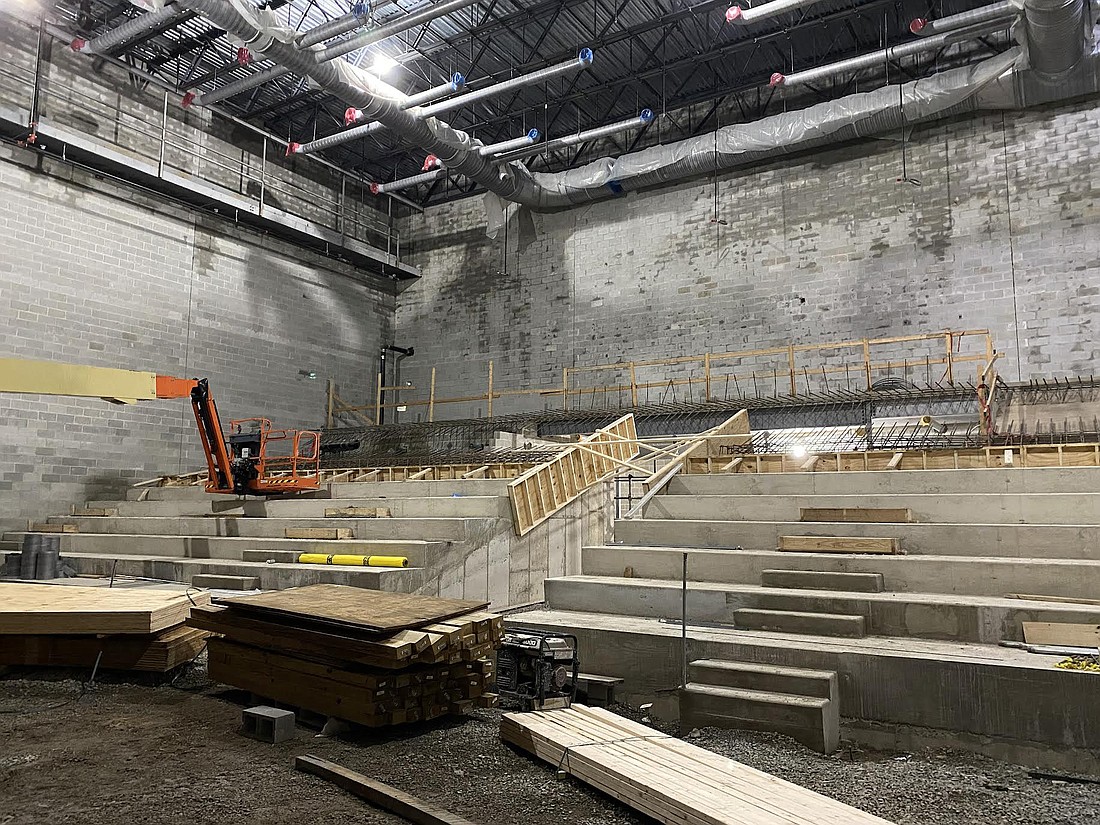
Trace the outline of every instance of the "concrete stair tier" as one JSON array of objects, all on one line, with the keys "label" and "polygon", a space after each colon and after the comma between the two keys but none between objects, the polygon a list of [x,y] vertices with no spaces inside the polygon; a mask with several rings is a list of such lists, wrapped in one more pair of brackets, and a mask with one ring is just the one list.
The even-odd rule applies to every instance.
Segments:
[{"label": "concrete stair tier", "polygon": [[834,753],[839,747],[839,694],[837,673],[830,671],[708,659],[689,664],[688,683],[679,693],[679,721],[682,732],[701,727],[722,727],[783,732],[813,749],[826,754]]},{"label": "concrete stair tier", "polygon": [[[552,578],[546,582],[546,610],[514,616],[509,624],[578,634],[584,668],[625,679],[621,693],[629,702],[654,702],[654,713],[666,707],[668,692],[680,686],[680,624],[687,619],[690,657],[838,672],[845,733],[877,747],[960,746],[1028,764],[1100,772],[1100,711],[1090,705],[1081,673],[1052,667],[1059,660],[999,645],[1021,641],[1024,621],[1100,625],[1100,605],[1086,603],[1100,592],[1100,468],[1012,469],[986,470],[676,475],[639,517],[615,522],[615,543],[584,547],[579,574]],[[773,686],[726,684],[695,691],[704,681],[693,677],[684,698],[718,717],[723,698],[743,716],[759,704],[758,721],[782,729],[783,712],[772,697],[721,697],[720,689],[784,694]],[[845,552],[852,538],[897,540],[899,553]],[[875,509],[906,515],[890,524],[858,521]],[[834,521],[801,521],[805,510]],[[804,550],[797,536],[816,539]],[[686,560],[686,612],[682,580]]]},{"label": "concrete stair tier", "polygon": [[[203,577],[235,577],[241,581],[225,589],[256,583],[263,589],[280,589],[317,582],[489,601],[495,608],[542,599],[544,579],[578,571],[581,546],[609,538],[610,489],[603,485],[593,488],[524,537],[515,536],[505,478],[442,481],[374,482],[337,482],[315,492],[293,497],[247,498],[208,494],[198,487],[151,487],[130,490],[123,501],[92,500],[71,514],[48,517],[47,524],[59,530],[62,559],[81,574],[131,576],[190,582],[230,581]],[[324,555],[403,556],[409,561],[406,568],[298,563],[303,553]],[[7,553],[17,550],[25,532],[3,535]],[[370,512],[343,517],[348,507]]]}]

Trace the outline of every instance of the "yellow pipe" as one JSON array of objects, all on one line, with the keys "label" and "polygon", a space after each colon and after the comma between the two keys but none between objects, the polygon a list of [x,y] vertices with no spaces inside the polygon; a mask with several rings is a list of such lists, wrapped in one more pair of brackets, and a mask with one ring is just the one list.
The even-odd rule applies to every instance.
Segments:
[{"label": "yellow pipe", "polygon": [[299,555],[298,562],[305,564],[321,564],[402,568],[408,567],[408,557],[375,555],[367,556],[363,555],[306,553]]}]

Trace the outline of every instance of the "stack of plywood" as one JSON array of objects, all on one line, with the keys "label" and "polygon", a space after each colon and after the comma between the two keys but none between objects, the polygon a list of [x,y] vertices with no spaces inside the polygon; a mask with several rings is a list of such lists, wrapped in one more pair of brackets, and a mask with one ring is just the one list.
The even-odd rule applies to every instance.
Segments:
[{"label": "stack of plywood", "polygon": [[503,634],[502,618],[483,610],[487,603],[400,594],[336,585],[317,585],[255,595],[220,599],[217,606],[193,610],[188,624],[222,635],[209,641],[209,677],[277,702],[372,727],[424,720],[495,703],[495,695],[487,692],[493,677],[493,653]]},{"label": "stack of plywood", "polygon": [[575,705],[571,708],[504,716],[500,731],[503,739],[660,822],[681,825],[890,825],[887,821],[844,804],[601,709]]},{"label": "stack of plywood", "polygon": [[188,594],[151,588],[129,589],[59,585],[11,583],[0,585],[0,665],[87,667],[165,672],[194,659],[202,650],[208,633],[182,624],[193,605],[205,606],[210,602],[207,593]]}]

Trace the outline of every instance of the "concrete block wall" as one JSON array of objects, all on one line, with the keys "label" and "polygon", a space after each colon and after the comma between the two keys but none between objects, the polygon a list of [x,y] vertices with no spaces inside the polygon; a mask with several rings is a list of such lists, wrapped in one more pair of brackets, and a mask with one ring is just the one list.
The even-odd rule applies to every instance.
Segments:
[{"label": "concrete block wall", "polygon": [[[975,328],[991,328],[1005,378],[1094,374],[1100,361],[1092,330],[1100,321],[1100,145],[1092,138],[1100,110],[1093,100],[1017,112],[991,113],[918,127],[902,142],[895,136],[833,148],[721,176],[698,181],[549,214],[521,215],[495,240],[486,239],[480,199],[452,202],[403,219],[413,264],[423,267],[424,278],[399,298],[396,339],[417,352],[403,363],[403,377],[426,389],[429,368],[438,366],[436,397],[483,394],[489,359],[494,361],[494,387],[561,386],[561,367],[731,350]],[[497,399],[494,414],[561,405],[560,396]],[[483,403],[436,407],[436,418],[484,414]],[[600,395],[577,406],[604,405]],[[920,186],[897,181],[904,176],[920,179]]]},{"label": "concrete block wall", "polygon": [[[0,147],[0,355],[154,371],[170,375],[210,378],[223,420],[263,415],[286,427],[318,426],[324,423],[327,378],[334,378],[346,398],[367,398],[373,390],[377,349],[391,338],[395,296],[351,267],[197,213],[149,199],[124,184],[115,184],[24,150]],[[200,468],[201,455],[190,405],[178,399],[120,408],[101,401],[0,394],[0,529],[12,529],[73,503],[116,496],[137,479]]]}]

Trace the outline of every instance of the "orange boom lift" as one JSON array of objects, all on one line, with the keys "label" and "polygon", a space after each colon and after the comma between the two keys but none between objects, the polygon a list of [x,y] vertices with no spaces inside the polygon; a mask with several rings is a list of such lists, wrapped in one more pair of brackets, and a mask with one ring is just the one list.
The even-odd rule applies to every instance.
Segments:
[{"label": "orange boom lift", "polygon": [[208,465],[207,492],[246,495],[291,494],[319,488],[320,432],[276,429],[266,417],[231,420],[229,437],[225,437],[207,379],[184,379],[143,372],[7,358],[0,358],[0,392],[31,393],[102,398],[113,403],[127,404],[145,400],[189,398]]}]

